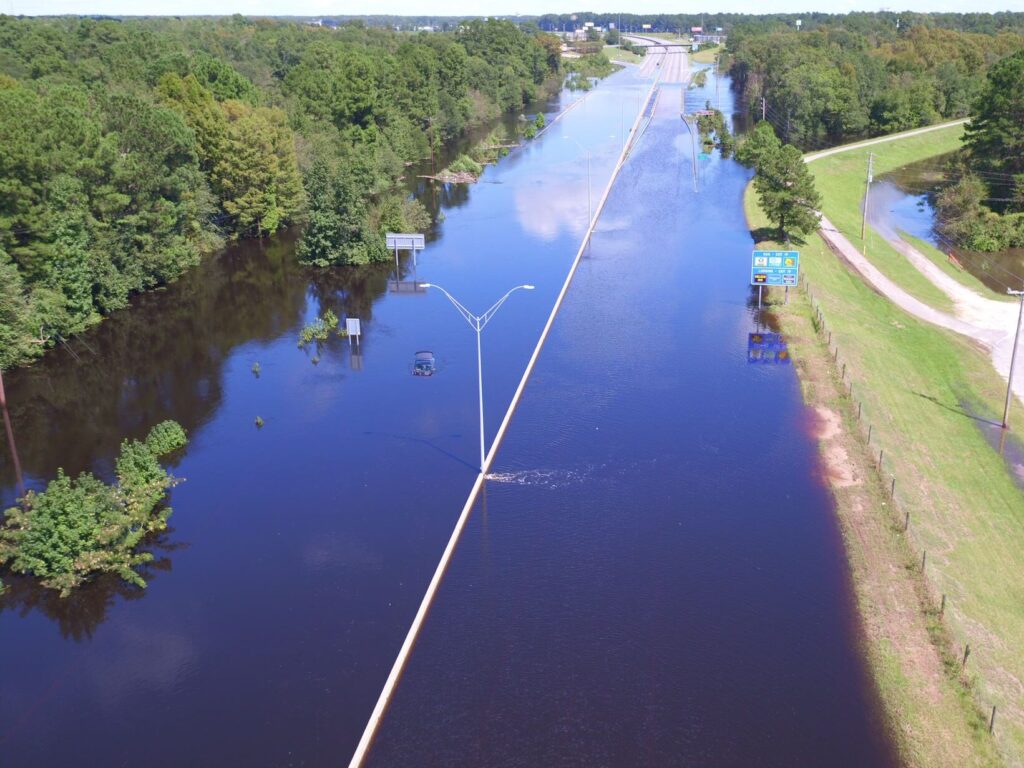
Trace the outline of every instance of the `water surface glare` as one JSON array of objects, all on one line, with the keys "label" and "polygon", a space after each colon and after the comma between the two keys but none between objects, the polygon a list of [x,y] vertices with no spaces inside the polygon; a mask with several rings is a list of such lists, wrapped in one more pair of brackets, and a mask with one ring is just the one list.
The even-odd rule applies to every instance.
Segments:
[{"label": "water surface glare", "polygon": [[[475,476],[478,452],[475,339],[466,324],[440,294],[397,295],[388,291],[388,266],[315,272],[296,265],[293,237],[245,244],[210,260],[166,290],[136,298],[132,306],[33,366],[5,376],[15,435],[27,486],[39,488],[62,466],[73,474],[88,468],[108,478],[121,439],[141,436],[157,421],[174,417],[190,432],[191,442],[172,470],[187,480],[172,492],[171,530],[150,543],[158,560],[146,572],[146,591],[103,579],[63,601],[23,580],[3,576],[10,589],[0,600],[0,763],[5,768],[48,766],[334,766],[348,761]],[[587,156],[567,135],[591,150],[594,194],[605,185],[644,84],[625,71],[608,80],[545,135],[486,171],[480,185],[431,189],[445,216],[415,265],[403,256],[402,278],[440,283],[475,311],[482,311],[513,285],[533,282],[538,290],[513,296],[484,332],[485,388],[489,438],[496,430],[578,246],[587,215]],[[300,326],[326,308],[361,319],[364,336],[358,351],[340,338],[304,352],[295,346]],[[13,464],[4,440],[0,452],[0,501],[10,505],[16,494]],[[435,351],[440,372],[430,380],[411,376],[412,355],[423,348]]]},{"label": "water surface glare", "polygon": [[[679,93],[664,93],[655,118],[615,186],[586,259],[577,274],[404,674],[370,756],[370,765],[527,766],[549,765],[888,766],[897,764],[856,644],[857,624],[842,544],[793,367],[748,364],[748,334],[763,330],[748,287],[751,243],[740,201],[749,172],[716,157],[700,165],[700,193],[693,193],[689,137],[678,116]],[[701,106],[709,94],[686,99]]]}]

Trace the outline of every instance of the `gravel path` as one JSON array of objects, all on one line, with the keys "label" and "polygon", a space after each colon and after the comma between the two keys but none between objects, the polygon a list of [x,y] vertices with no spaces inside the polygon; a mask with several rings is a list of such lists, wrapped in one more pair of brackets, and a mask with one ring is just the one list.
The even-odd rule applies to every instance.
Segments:
[{"label": "gravel path", "polygon": [[[904,310],[918,318],[969,337],[987,349],[997,371],[1005,381],[1008,377],[1019,308],[1017,304],[990,299],[957,282],[895,233],[890,231],[879,231],[886,240],[954,303],[955,315],[940,311],[914,297],[879,271],[826,217],[822,216],[820,233],[827,243],[876,290]],[[923,133],[966,122],[962,120],[826,150],[806,156],[804,161],[809,162],[835,154]],[[1014,375],[1013,392],[1024,403],[1024,365],[1019,365]]]}]

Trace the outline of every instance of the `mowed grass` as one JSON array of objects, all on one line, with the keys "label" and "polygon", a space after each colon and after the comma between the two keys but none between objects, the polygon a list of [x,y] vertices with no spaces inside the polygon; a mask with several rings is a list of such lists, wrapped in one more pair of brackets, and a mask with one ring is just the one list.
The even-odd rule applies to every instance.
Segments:
[{"label": "mowed grass", "polygon": [[722,52],[722,47],[716,48],[702,48],[695,52],[690,52],[691,61],[695,63],[714,63],[718,55]]},{"label": "mowed grass", "polygon": [[[1008,765],[1024,766],[1024,497],[1003,460],[984,437],[982,418],[999,423],[1006,385],[994,370],[985,352],[960,336],[918,321],[872,290],[827,248],[817,233],[801,247],[801,265],[815,301],[819,302],[835,345],[853,383],[853,399],[862,402],[863,426],[872,425],[872,447],[884,450],[883,472],[896,478],[897,511],[878,510],[901,520],[906,510],[910,512],[910,541],[916,553],[927,551],[927,575],[935,596],[947,595],[945,619],[959,655],[967,642],[972,648],[966,671],[976,705],[987,714],[995,704],[998,711],[994,738]],[[867,148],[811,163],[827,214],[842,231],[858,233]],[[874,147],[877,173],[955,149],[961,131],[953,128]],[[750,187],[745,201],[753,230],[766,225]],[[1016,400],[1011,418],[1012,436],[1024,434],[1024,406]],[[912,275],[890,263],[889,270],[904,285],[918,284]]]},{"label": "mowed grass", "polygon": [[[960,145],[964,127],[958,125],[917,136],[861,147],[812,161],[808,166],[817,181],[823,196],[822,210],[835,227],[857,246],[861,246],[862,203],[865,190],[869,152],[874,154],[874,172],[876,176],[903,166],[919,158],[955,151]],[[866,255],[880,271],[913,296],[937,309],[952,313],[953,305],[951,299],[934,285],[880,236],[868,226],[866,241]]]},{"label": "mowed grass", "polygon": [[604,52],[610,60],[633,64],[640,63],[643,58],[631,52],[616,46],[605,46]]}]

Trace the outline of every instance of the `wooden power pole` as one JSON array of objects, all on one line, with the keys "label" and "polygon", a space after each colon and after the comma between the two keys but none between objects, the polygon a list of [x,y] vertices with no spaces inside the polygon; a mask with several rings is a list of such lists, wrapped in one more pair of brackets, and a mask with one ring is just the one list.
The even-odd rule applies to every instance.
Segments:
[{"label": "wooden power pole", "polygon": [[868,212],[868,207],[870,190],[870,186],[873,180],[873,153],[869,153],[866,184],[866,189],[863,206],[862,226],[861,235],[863,246],[866,235],[866,223]]}]

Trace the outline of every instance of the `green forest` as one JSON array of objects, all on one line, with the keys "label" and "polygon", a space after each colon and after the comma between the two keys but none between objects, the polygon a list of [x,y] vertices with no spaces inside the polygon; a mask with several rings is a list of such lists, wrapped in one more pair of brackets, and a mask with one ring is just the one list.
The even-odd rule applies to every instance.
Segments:
[{"label": "green forest", "polygon": [[969,115],[975,98],[984,83],[987,69],[1004,57],[1024,47],[1024,28],[988,34],[920,26],[860,32],[842,25],[805,31],[739,25],[729,38],[730,72],[749,109],[759,117],[763,112],[783,140],[809,150],[870,136],[900,131]]},{"label": "green forest", "polygon": [[846,22],[801,32],[764,21],[738,25],[727,42],[734,82],[754,117],[768,121],[782,140],[809,151],[865,137],[897,132],[956,118],[970,118],[964,147],[946,166],[947,186],[936,196],[937,228],[949,244],[975,251],[997,251],[1010,247],[1024,247],[1024,132],[1024,28],[1008,24],[994,27],[978,24],[984,33],[921,24],[861,25]]},{"label": "green forest", "polygon": [[0,368],[23,363],[124,305],[133,293],[166,284],[229,239],[266,236],[290,225],[304,224],[299,257],[316,265],[357,264],[386,258],[380,232],[404,227],[417,213],[401,193],[400,179],[407,166],[436,152],[473,127],[505,112],[521,110],[560,69],[559,43],[553,36],[498,20],[467,21],[452,32],[409,34],[352,23],[335,30],[294,23],[241,18],[179,20],[26,19],[0,16],[0,311]]}]

